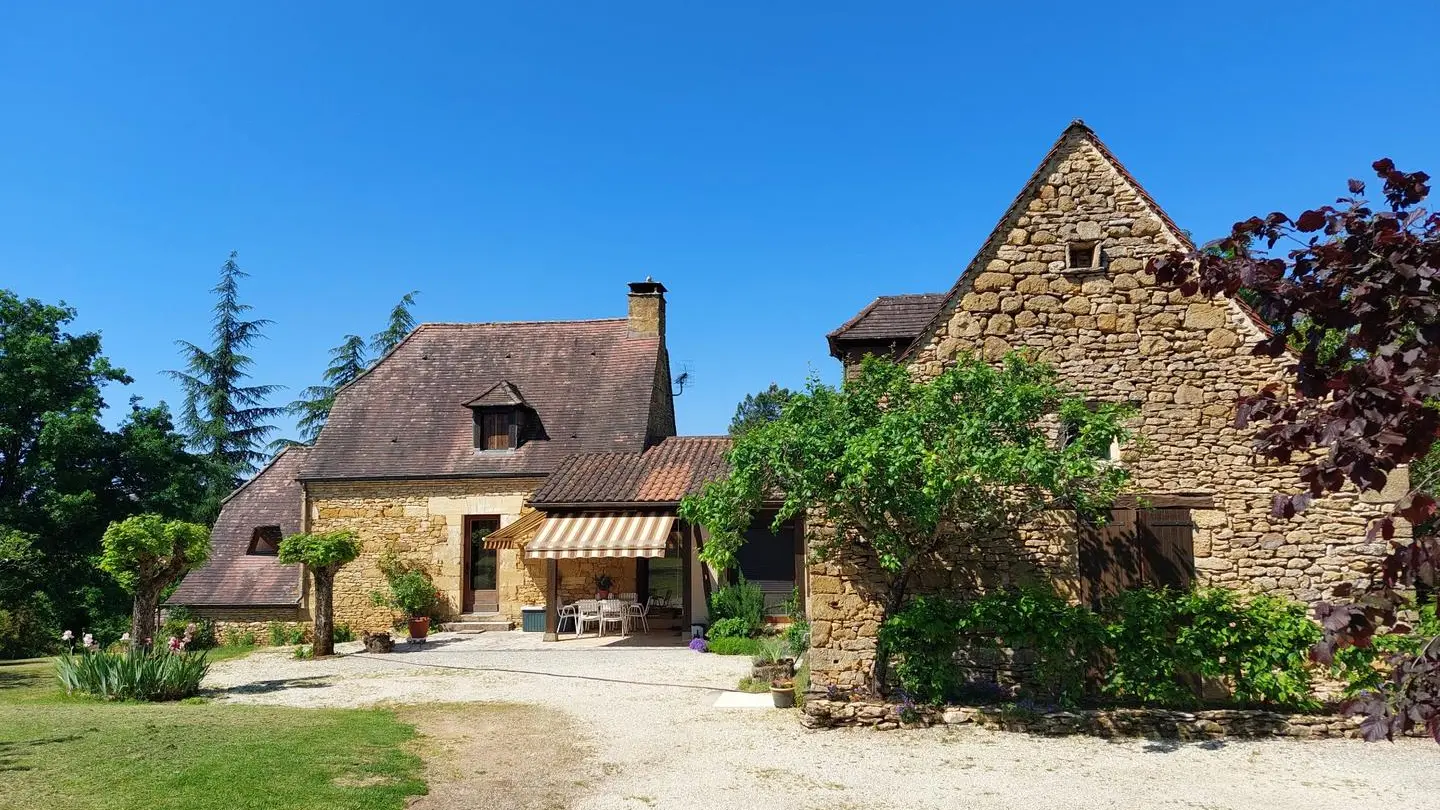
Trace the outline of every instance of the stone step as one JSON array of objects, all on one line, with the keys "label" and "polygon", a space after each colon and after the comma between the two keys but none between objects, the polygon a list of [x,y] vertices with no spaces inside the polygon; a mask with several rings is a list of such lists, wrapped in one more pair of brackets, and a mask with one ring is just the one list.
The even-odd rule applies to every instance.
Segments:
[{"label": "stone step", "polygon": [[500,632],[514,630],[514,623],[508,620],[498,618],[481,621],[463,620],[444,624],[441,628],[443,631],[467,634],[486,632]]}]

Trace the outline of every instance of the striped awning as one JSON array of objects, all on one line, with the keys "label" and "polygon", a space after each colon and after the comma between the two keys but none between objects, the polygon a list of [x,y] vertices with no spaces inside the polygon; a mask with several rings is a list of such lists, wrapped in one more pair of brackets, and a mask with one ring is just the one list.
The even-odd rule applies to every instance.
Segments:
[{"label": "striped awning", "polygon": [[535,537],[523,547],[527,558],[547,558],[664,557],[676,515],[671,511],[599,511],[547,516]]},{"label": "striped awning", "polygon": [[493,532],[483,538],[483,547],[487,549],[505,549],[514,548],[534,535],[539,528],[544,522],[545,514],[537,509],[522,515],[512,522]]}]

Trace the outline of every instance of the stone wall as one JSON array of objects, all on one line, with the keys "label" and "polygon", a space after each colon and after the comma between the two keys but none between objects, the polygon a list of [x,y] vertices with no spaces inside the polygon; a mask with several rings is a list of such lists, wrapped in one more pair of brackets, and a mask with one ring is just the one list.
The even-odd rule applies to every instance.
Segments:
[{"label": "stone wall", "polygon": [[[1285,378],[1285,360],[1255,356],[1250,351],[1265,333],[1237,303],[1186,296],[1161,286],[1142,269],[1149,258],[1183,244],[1162,215],[1083,130],[1072,127],[966,271],[932,334],[923,335],[906,358],[918,378],[935,377],[964,352],[995,361],[1011,350],[1026,349],[1057,369],[1064,382],[1090,399],[1133,403],[1139,411],[1131,426],[1140,439],[1121,448],[1121,461],[1132,471],[1133,491],[1143,494],[1205,494],[1215,507],[1192,511],[1198,584],[1277,594],[1307,602],[1320,600],[1336,582],[1364,579],[1385,549],[1365,541],[1365,525],[1395,499],[1348,493],[1323,499],[1293,520],[1272,518],[1269,503],[1276,492],[1297,490],[1297,466],[1258,461],[1252,453],[1252,433],[1233,426],[1234,403],[1240,395]],[[874,559],[857,550],[846,557],[811,564],[812,676],[818,684],[862,686],[873,658],[882,580]],[[1037,527],[929,571],[918,590],[974,590],[1044,577],[1073,597],[1079,580],[1076,533],[1058,513],[1049,526]],[[1069,268],[1069,244],[1094,245],[1100,258],[1095,267]],[[1404,475],[1395,475],[1390,484],[1397,494],[1405,489]]]},{"label": "stone wall", "polygon": [[[358,533],[363,549],[360,557],[340,570],[335,582],[335,621],[348,624],[357,632],[389,629],[400,616],[372,603],[371,592],[384,590],[387,585],[377,565],[381,555],[392,546],[403,559],[427,569],[442,595],[442,613],[451,618],[459,614],[462,606],[464,517],[468,515],[499,515],[503,526],[520,515],[526,497],[542,483],[540,478],[492,478],[452,480],[388,482],[311,482],[307,488],[309,531],[321,532],[350,528]],[[497,557],[497,583],[501,598],[500,611],[518,621],[520,608],[543,583],[543,566],[516,562],[513,551],[501,551]]]},{"label": "stone wall", "polygon": [[1229,738],[1293,738],[1298,739],[1359,738],[1358,718],[1333,715],[1293,714],[1260,710],[1222,709],[1189,712],[1159,709],[1100,709],[1046,712],[1026,712],[993,707],[915,707],[903,714],[900,706],[894,704],[832,700],[820,694],[807,699],[800,719],[809,728],[865,727],[884,730],[942,725],[953,726],[972,725],[984,728],[1050,736],[1087,735],[1107,738],[1124,737],[1188,740],[1209,740]]},{"label": "stone wall", "polygon": [[308,631],[312,624],[308,612],[297,607],[220,607],[192,606],[190,610],[193,616],[214,622],[217,638],[222,642],[235,642],[250,633],[257,644],[269,644],[269,630],[272,623],[278,622],[287,627],[302,627]]}]

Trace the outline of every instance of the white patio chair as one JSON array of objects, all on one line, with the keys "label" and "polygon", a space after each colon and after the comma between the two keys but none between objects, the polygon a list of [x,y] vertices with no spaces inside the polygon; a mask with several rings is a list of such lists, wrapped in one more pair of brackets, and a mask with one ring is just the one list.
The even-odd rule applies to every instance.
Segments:
[{"label": "white patio chair", "polygon": [[585,625],[592,623],[597,624],[597,631],[601,630],[600,625],[601,619],[599,605],[599,601],[594,599],[583,599],[576,602],[576,637],[583,634]]},{"label": "white patio chair", "polygon": [[570,603],[572,604],[562,605],[557,611],[556,631],[559,633],[565,618],[571,618],[574,625],[578,631],[579,623],[579,611],[577,603]]},{"label": "white patio chair", "polygon": [[604,636],[606,626],[610,624],[618,625],[622,638],[627,635],[627,617],[624,605],[619,599],[608,599],[600,602],[599,611],[600,634]]},{"label": "white patio chair", "polygon": [[619,594],[619,597],[622,602],[629,603],[633,603],[638,601],[638,594],[632,592],[624,593]]},{"label": "white patio chair", "polygon": [[633,626],[634,620],[638,619],[641,627],[645,633],[649,633],[648,624],[648,613],[651,608],[661,601],[657,596],[650,596],[645,603],[632,603],[627,606],[627,619],[631,620]]}]

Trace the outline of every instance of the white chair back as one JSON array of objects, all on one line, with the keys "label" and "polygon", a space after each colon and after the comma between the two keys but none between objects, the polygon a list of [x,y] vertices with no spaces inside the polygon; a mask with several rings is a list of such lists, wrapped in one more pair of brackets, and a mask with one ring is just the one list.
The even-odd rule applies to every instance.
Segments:
[{"label": "white chair back", "polygon": [[599,604],[598,600],[592,599],[580,599],[576,603],[580,612],[592,614],[598,612]]}]

